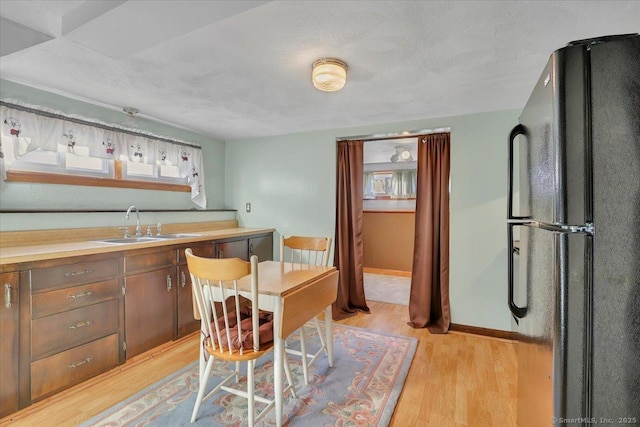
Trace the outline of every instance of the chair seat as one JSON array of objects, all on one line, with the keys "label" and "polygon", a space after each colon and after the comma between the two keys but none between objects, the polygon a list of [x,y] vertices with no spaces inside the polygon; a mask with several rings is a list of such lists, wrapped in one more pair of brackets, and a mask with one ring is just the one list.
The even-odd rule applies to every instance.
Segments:
[{"label": "chair seat", "polygon": [[257,352],[252,349],[244,350],[242,354],[236,352],[234,353],[230,353],[227,351],[222,352],[218,349],[214,349],[214,348],[208,345],[204,347],[208,354],[209,354],[217,359],[223,360],[231,362],[239,362],[258,359],[273,349],[274,345],[272,341],[271,343],[265,343],[264,346],[261,342],[260,348]]},{"label": "chair seat", "polygon": [[[211,329],[215,331],[217,327],[220,332],[221,343],[220,345],[224,350],[228,350],[230,345],[235,350],[239,350],[241,346],[244,352],[249,349],[253,349],[253,324],[252,311],[251,307],[244,307],[239,310],[240,316],[241,331],[242,335],[238,336],[238,316],[235,310],[228,313],[227,316],[228,326],[226,323],[224,315],[215,322],[211,322]],[[258,317],[258,326],[259,342],[261,345],[273,342],[273,313],[260,310]],[[217,337],[217,333],[212,336],[214,344],[218,345]],[[227,337],[227,326],[229,333]]]}]

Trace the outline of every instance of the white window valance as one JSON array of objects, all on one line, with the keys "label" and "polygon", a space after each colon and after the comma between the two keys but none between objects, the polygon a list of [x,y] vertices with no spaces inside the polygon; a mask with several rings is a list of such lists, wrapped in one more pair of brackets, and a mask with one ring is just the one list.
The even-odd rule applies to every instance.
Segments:
[{"label": "white window valance", "polygon": [[13,168],[36,170],[47,172],[76,174],[92,176],[107,176],[113,173],[114,160],[122,161],[123,179],[141,180],[160,182],[183,183],[191,187],[191,200],[202,208],[206,207],[202,151],[200,145],[107,123],[78,116],[72,116],[39,107],[2,100],[0,104],[0,176],[2,185],[6,177],[6,171]]}]

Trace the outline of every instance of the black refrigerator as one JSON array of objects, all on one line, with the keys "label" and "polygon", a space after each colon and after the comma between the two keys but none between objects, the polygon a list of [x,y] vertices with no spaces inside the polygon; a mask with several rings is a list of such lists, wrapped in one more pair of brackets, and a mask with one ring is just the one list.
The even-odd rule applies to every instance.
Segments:
[{"label": "black refrigerator", "polygon": [[508,304],[518,328],[518,423],[520,427],[558,425],[640,425],[640,35],[626,34],[572,42],[553,52],[509,138],[508,219]]}]

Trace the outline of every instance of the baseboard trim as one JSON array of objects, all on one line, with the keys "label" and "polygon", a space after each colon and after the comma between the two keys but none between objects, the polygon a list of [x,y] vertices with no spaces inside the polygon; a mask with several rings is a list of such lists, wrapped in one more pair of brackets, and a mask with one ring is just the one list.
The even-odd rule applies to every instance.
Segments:
[{"label": "baseboard trim", "polygon": [[490,337],[497,338],[512,340],[517,341],[517,333],[512,331],[506,331],[493,329],[474,326],[451,323],[448,330],[454,331],[486,336]]}]

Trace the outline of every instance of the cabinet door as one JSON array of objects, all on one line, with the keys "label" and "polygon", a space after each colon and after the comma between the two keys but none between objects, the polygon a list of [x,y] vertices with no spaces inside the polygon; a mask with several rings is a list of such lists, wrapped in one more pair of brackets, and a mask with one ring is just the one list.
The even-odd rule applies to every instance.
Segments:
[{"label": "cabinet door", "polygon": [[200,321],[195,319],[192,294],[191,280],[188,269],[186,265],[182,265],[178,267],[178,286],[177,290],[178,304],[178,332],[178,337],[184,336],[200,328]]},{"label": "cabinet door", "polygon": [[217,258],[239,258],[248,261],[248,239],[243,239],[241,240],[229,241],[216,243],[216,254]]},{"label": "cabinet door", "polygon": [[0,388],[0,418],[18,410],[18,362],[19,354],[18,349],[19,339],[18,292],[18,272],[0,273],[0,283],[2,294],[0,309],[0,376],[2,384]]},{"label": "cabinet door", "polygon": [[125,277],[125,320],[126,358],[128,359],[175,338],[176,332],[176,288],[177,284],[175,267],[169,267],[163,269]]},{"label": "cabinet door", "polygon": [[248,239],[248,247],[249,257],[253,255],[257,256],[259,261],[273,260],[273,237],[271,234],[262,236],[254,237]]}]

